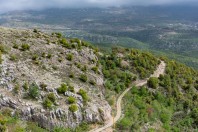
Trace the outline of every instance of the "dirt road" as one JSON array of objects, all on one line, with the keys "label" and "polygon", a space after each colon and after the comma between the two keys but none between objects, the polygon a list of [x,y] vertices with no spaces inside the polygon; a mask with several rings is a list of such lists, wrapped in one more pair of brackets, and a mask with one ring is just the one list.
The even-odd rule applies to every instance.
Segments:
[{"label": "dirt road", "polygon": [[[114,125],[114,123],[116,123],[120,118],[122,114],[122,110],[121,105],[122,99],[127,92],[132,88],[130,87],[131,88],[127,88],[119,97],[116,103],[117,107],[117,112],[115,117],[112,117],[106,125],[100,128],[96,128],[96,129],[89,131],[92,132],[99,132],[104,131],[102,132],[107,132],[107,131],[106,129]],[[154,73],[149,77],[158,77],[161,75],[159,74],[164,74],[166,65],[164,61],[161,61],[161,62]],[[135,82],[135,85],[138,86],[142,86],[146,84],[148,79],[150,78],[148,78],[144,80],[139,80]],[[112,130],[107,130],[110,131]]]}]

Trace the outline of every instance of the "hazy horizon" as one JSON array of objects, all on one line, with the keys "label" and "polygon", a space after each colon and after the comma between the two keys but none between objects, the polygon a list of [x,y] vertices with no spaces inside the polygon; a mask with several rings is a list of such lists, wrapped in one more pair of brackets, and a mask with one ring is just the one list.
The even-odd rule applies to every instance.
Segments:
[{"label": "hazy horizon", "polygon": [[36,0],[17,0],[17,2],[14,0],[1,0],[0,5],[0,13],[4,13],[9,11],[20,10],[41,10],[51,8],[75,8],[94,7],[110,7],[129,6],[145,6],[172,5],[198,5],[198,1],[196,0],[173,0],[175,1],[169,0],[149,0],[151,1],[145,0],[107,0],[109,1],[103,0],[66,0],[68,1],[62,0],[47,0],[49,1],[43,0],[44,1]]}]

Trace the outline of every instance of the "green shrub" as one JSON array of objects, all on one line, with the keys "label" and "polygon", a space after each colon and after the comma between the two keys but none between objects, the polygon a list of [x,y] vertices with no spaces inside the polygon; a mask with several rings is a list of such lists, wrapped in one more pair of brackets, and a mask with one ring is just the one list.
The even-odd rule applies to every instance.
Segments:
[{"label": "green shrub", "polygon": [[48,95],[47,93],[47,97],[51,102],[55,103],[56,99],[56,98],[54,94],[55,93],[49,93]]},{"label": "green shrub", "polygon": [[40,94],[38,85],[34,83],[32,83],[29,88],[29,96],[34,99],[36,99],[39,95]]},{"label": "green shrub", "polygon": [[36,54],[32,56],[32,60],[37,60],[38,58],[38,54],[37,56]]},{"label": "green shrub", "polygon": [[0,44],[0,49],[1,53],[6,53],[6,49],[4,45]]},{"label": "green shrub", "polygon": [[19,84],[17,84],[15,85],[13,91],[14,89],[14,93],[18,94],[20,90],[20,88]]},{"label": "green shrub", "polygon": [[35,60],[34,62],[33,60],[33,64],[38,65],[40,64],[40,61],[39,60]]},{"label": "green shrub", "polygon": [[92,69],[96,74],[98,71],[98,67],[92,67]]},{"label": "green shrub", "polygon": [[50,108],[48,109],[52,108],[53,103],[52,103],[50,99],[46,98],[45,100],[44,98],[43,104],[44,108]]},{"label": "green shrub", "polygon": [[69,91],[71,92],[75,92],[74,87],[73,86],[69,86]]},{"label": "green shrub", "polygon": [[67,43],[67,40],[64,38],[63,37],[60,41],[61,44]]},{"label": "green shrub", "polygon": [[25,91],[27,91],[29,87],[27,82],[25,82],[22,86]]},{"label": "green shrub", "polygon": [[27,44],[22,44],[21,46],[21,50],[24,51],[31,49],[29,48],[31,47]]},{"label": "green shrub", "polygon": [[82,42],[82,46],[88,47],[89,45],[87,42],[83,41]]},{"label": "green shrub", "polygon": [[76,112],[78,110],[78,106],[76,104],[72,104],[69,108],[70,111],[72,112]]},{"label": "green shrub", "polygon": [[14,49],[18,49],[20,47],[15,43],[13,46]]},{"label": "green shrub", "polygon": [[72,78],[74,78],[74,73],[70,73],[69,77]]},{"label": "green shrub", "polygon": [[52,132],[71,132],[73,131],[69,128],[59,127],[55,127]]},{"label": "green shrub", "polygon": [[80,44],[80,40],[77,38],[72,38],[74,39],[70,39],[71,44],[72,43],[75,43]]},{"label": "green shrub", "polygon": [[67,98],[69,99],[68,100],[69,104],[77,103],[76,102],[76,98],[75,98],[71,96]]},{"label": "green shrub", "polygon": [[0,132],[6,132],[6,128],[7,129],[5,125],[0,124]]},{"label": "green shrub", "polygon": [[171,118],[171,116],[170,112],[164,112],[164,111],[160,114],[160,118],[163,123],[167,123],[170,122]]},{"label": "green shrub", "polygon": [[13,54],[9,56],[11,57],[9,59],[12,61],[16,61],[17,60],[17,56]]},{"label": "green shrub", "polygon": [[86,75],[85,74],[81,74],[79,79],[84,82],[87,82],[88,79]]},{"label": "green shrub", "polygon": [[128,118],[122,118],[124,119],[120,120],[117,127],[121,130],[127,130],[131,125],[131,120]]},{"label": "green shrub", "polygon": [[66,48],[71,49],[71,45],[69,43],[65,43],[61,45]]},{"label": "green shrub", "polygon": [[38,123],[28,121],[27,124],[26,128],[26,132],[48,132],[48,131],[38,126]]},{"label": "green shrub", "polygon": [[68,90],[68,86],[65,84],[61,84],[61,85],[57,90],[57,91],[59,94],[63,94]]},{"label": "green shrub", "polygon": [[60,38],[62,37],[62,34],[60,33],[53,33],[56,34],[57,37]]},{"label": "green shrub", "polygon": [[81,96],[82,97],[84,102],[86,103],[88,100],[88,96],[86,91],[82,89],[81,88],[78,92],[79,96],[80,94]]},{"label": "green shrub", "polygon": [[81,71],[86,72],[87,70],[87,66],[86,65],[82,67],[81,70]]},{"label": "green shrub", "polygon": [[33,29],[34,34],[35,33],[38,33],[38,30],[37,29]]},{"label": "green shrub", "polygon": [[73,54],[67,54],[66,59],[70,61],[74,60],[73,59]]},{"label": "green shrub", "polygon": [[154,77],[150,77],[147,83],[149,87],[157,89],[156,88],[158,87],[159,83],[159,82],[158,78]]},{"label": "green shrub", "polygon": [[51,59],[52,55],[52,54],[49,53],[46,57],[49,59]]},{"label": "green shrub", "polygon": [[81,68],[81,64],[79,63],[77,63],[76,66],[80,69]]},{"label": "green shrub", "polygon": [[44,51],[41,56],[44,58],[46,57],[46,53]]},{"label": "green shrub", "polygon": [[191,113],[191,117],[193,118],[195,124],[198,124],[198,108],[194,108]]}]

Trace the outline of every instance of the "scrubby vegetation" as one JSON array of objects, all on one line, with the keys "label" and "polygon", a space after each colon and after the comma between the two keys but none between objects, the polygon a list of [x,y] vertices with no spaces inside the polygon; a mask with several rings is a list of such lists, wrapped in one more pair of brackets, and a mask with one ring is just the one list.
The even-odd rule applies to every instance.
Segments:
[{"label": "scrubby vegetation", "polygon": [[78,110],[78,106],[76,104],[72,104],[69,108],[70,111],[72,112],[76,112]]},{"label": "scrubby vegetation", "polygon": [[30,48],[29,44],[22,44],[21,46],[21,50],[24,51],[31,49]]},{"label": "scrubby vegetation", "polygon": [[81,88],[78,92],[78,94],[82,96],[84,103],[87,103],[88,99],[89,99],[86,91],[82,89]]},{"label": "scrubby vegetation", "polygon": [[3,132],[9,131],[12,132],[22,132],[29,131],[42,132],[46,132],[48,131],[38,126],[38,124],[33,122],[25,121],[20,120],[17,116],[13,117],[12,117],[10,112],[12,112],[8,109],[3,109],[5,110],[1,110],[0,117],[0,131]]},{"label": "scrubby vegetation", "polygon": [[86,82],[87,82],[88,79],[86,75],[85,74],[81,74],[79,78],[81,81]]},{"label": "scrubby vegetation", "polygon": [[139,78],[141,79],[149,77],[154,71],[156,67],[159,63],[159,60],[151,54],[149,53],[142,52],[138,50],[132,49],[127,49],[120,47],[116,47],[112,49],[112,53],[109,55],[104,55],[101,59],[101,63],[103,66],[103,73],[106,79],[105,87],[110,90],[119,93],[124,90],[134,81]]},{"label": "scrubby vegetation", "polygon": [[[65,39],[61,33],[55,33],[51,36],[52,40],[47,36],[42,40],[47,44],[37,47],[30,42],[25,41],[26,37],[21,39],[17,45],[14,41],[9,48],[0,44],[0,62],[2,62],[2,52],[7,63],[17,64],[16,69],[12,67],[6,67],[2,70],[3,82],[9,80],[12,87],[12,96],[21,102],[20,107],[26,107],[26,100],[31,101],[33,106],[34,104],[42,106],[37,109],[34,112],[38,111],[47,115],[53,110],[57,110],[58,106],[67,105],[59,108],[68,108],[70,114],[77,111],[82,112],[90,107],[93,102],[105,101],[103,98],[102,91],[114,111],[117,98],[125,89],[131,87],[136,80],[140,80],[148,78],[156,69],[159,64],[160,60],[164,60],[167,65],[165,74],[158,78],[152,77],[148,79],[148,84],[140,88],[134,87],[129,92],[124,99],[123,104],[124,116],[116,125],[117,131],[144,131],[147,126],[151,126],[145,131],[153,131],[154,127],[158,131],[197,131],[198,117],[198,73],[197,71],[182,64],[167,59],[163,57],[159,59],[150,53],[134,49],[118,47],[114,47],[111,52],[99,52],[98,49],[79,39]],[[9,123],[6,121],[13,117],[9,117],[4,121],[4,116],[8,116],[0,113],[0,131],[6,130]],[[35,130],[41,131],[35,124],[22,128],[17,128],[16,131],[28,131],[35,126]],[[87,124],[83,124],[82,129],[77,127],[75,130],[65,129],[69,131],[87,131]],[[34,31],[35,38],[42,38],[41,32]],[[11,74],[15,75],[15,72],[20,71],[15,77],[10,76],[6,79],[9,69]],[[63,83],[57,88],[56,84],[60,84],[61,80]],[[76,114],[73,113],[72,115],[76,120]],[[62,117],[56,119],[62,122]],[[53,131],[58,131],[62,128],[57,128]],[[8,52],[11,49],[12,53]],[[95,106],[100,106],[100,103]],[[43,111],[42,105],[45,109]],[[22,96],[21,100],[18,99]],[[38,50],[40,47],[42,50]],[[65,112],[64,110],[60,112]]]},{"label": "scrubby vegetation", "polygon": [[71,96],[69,97],[68,98],[68,102],[71,104],[76,103],[76,98],[75,98]]},{"label": "scrubby vegetation", "polygon": [[[143,131],[145,124],[150,124],[151,127],[147,129],[152,131],[154,126],[156,131],[197,131],[197,109],[198,103],[197,99],[198,95],[196,87],[198,78],[198,72],[195,70],[177,62],[165,59],[167,65],[166,67],[166,71],[165,75],[162,75],[158,78],[150,78],[148,82],[148,87],[140,87],[142,88],[133,87],[129,93],[124,97],[124,109],[125,115],[123,119],[118,122],[116,126],[118,130],[131,131]],[[159,88],[154,91],[149,88]]]},{"label": "scrubby vegetation", "polygon": [[147,83],[149,87],[157,89],[156,88],[158,87],[159,83],[159,82],[158,78],[154,77],[153,77],[149,78],[149,79]]},{"label": "scrubby vegetation", "polygon": [[64,84],[60,84],[62,85],[57,89],[57,91],[59,94],[63,94],[68,90],[68,86],[67,85],[63,83]]},{"label": "scrubby vegetation", "polygon": [[32,83],[29,87],[29,92],[28,90],[29,97],[31,97],[33,99],[37,99],[40,94],[39,90],[39,86],[35,83]]}]

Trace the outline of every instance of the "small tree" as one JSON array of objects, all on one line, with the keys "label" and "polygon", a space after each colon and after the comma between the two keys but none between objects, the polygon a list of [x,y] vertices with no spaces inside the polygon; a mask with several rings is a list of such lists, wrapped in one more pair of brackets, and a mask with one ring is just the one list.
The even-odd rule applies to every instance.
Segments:
[{"label": "small tree", "polygon": [[51,99],[46,98],[43,102],[44,109],[45,108],[52,108],[53,103],[49,100]]},{"label": "small tree", "polygon": [[156,88],[158,87],[159,83],[159,82],[158,78],[154,77],[150,77],[147,83],[149,87],[157,89]]},{"label": "small tree", "polygon": [[39,88],[37,84],[33,83],[32,83],[29,88],[29,94],[31,98],[35,99],[39,96],[40,92],[39,94]]}]

